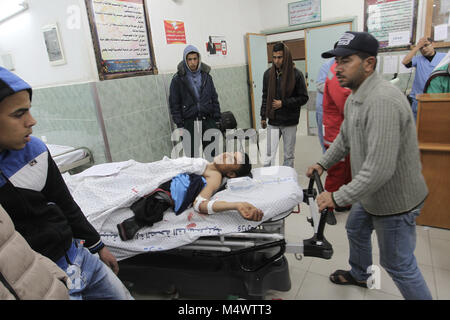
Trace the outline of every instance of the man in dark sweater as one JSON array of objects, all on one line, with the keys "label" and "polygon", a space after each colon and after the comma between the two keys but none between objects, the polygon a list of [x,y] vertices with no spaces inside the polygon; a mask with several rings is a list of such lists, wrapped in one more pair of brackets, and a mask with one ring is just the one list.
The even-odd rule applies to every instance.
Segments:
[{"label": "man in dark sweater", "polygon": [[287,46],[282,43],[277,43],[273,48],[273,66],[264,72],[263,83],[263,92],[261,110],[260,114],[261,118],[261,126],[263,129],[267,127],[267,118],[269,119],[268,123],[267,138],[267,157],[264,162],[264,166],[268,166],[274,163],[280,137],[283,136],[284,150],[284,160],[283,165],[294,167],[295,148],[297,127],[300,115],[300,109],[302,105],[306,104],[309,99],[305,82],[303,75],[294,65],[291,54]]},{"label": "man in dark sweater", "polygon": [[[31,248],[52,260],[69,275],[72,283],[69,293],[72,299],[126,299],[130,297],[127,290],[114,273],[118,273],[118,265],[116,259],[103,244],[98,233],[87,220],[73,199],[57,167],[44,143],[32,135],[32,127],[37,123],[30,113],[32,90],[26,82],[7,70],[0,67],[0,203],[9,213],[18,231],[27,241]],[[98,253],[100,260],[92,254]]]}]

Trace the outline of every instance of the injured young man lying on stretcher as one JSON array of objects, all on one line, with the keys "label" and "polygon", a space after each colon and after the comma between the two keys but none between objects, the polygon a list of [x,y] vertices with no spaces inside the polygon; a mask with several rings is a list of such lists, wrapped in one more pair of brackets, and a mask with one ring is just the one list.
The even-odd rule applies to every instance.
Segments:
[{"label": "injured young man lying on stretcher", "polygon": [[196,212],[209,215],[231,210],[236,210],[244,219],[254,221],[260,221],[263,216],[263,212],[248,202],[232,202],[226,201],[210,200],[211,197],[221,186],[223,178],[235,178],[249,175],[251,171],[251,166],[249,158],[247,154],[239,152],[226,152],[215,157],[213,162],[206,164],[206,167],[202,175],[194,174],[180,173],[172,179],[162,184],[150,194],[134,203],[130,208],[136,215],[128,219],[117,225],[120,236],[122,240],[129,240],[134,237],[138,230],[146,226],[150,226],[154,223],[162,220],[164,212],[169,208],[174,209],[175,213],[179,214],[192,205]]},{"label": "injured young man lying on stretcher", "polygon": [[226,153],[219,156],[211,163],[201,158],[172,158],[165,157],[161,160],[149,163],[143,163],[132,160],[118,162],[98,164],[74,175],[64,174],[63,176],[72,196],[90,222],[99,233],[104,243],[119,261],[141,253],[168,250],[190,244],[202,237],[217,236],[248,231],[258,227],[262,223],[290,211],[303,201],[303,192],[297,181],[297,173],[293,168],[281,166],[255,168],[251,170],[247,155],[240,153]]}]

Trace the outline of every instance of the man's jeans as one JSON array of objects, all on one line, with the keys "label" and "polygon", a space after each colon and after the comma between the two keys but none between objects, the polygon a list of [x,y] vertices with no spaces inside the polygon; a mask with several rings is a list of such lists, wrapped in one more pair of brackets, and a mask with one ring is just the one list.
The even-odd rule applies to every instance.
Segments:
[{"label": "man's jeans", "polygon": [[112,270],[108,267],[96,256],[91,254],[87,248],[80,246],[76,248],[77,253],[72,265],[67,265],[63,270],[68,274],[70,285],[69,295],[71,300],[95,300],[99,299],[106,300],[128,300],[133,299],[129,292]]},{"label": "man's jeans", "polygon": [[371,235],[373,230],[376,231],[380,253],[380,261],[381,265],[389,274],[399,289],[404,298],[408,300],[411,299],[419,300],[426,299],[432,299],[431,294],[418,266],[414,254],[416,243],[416,228],[415,219],[419,215],[421,207],[404,214],[398,215],[380,217],[371,215],[364,210],[360,203],[355,203],[352,208],[346,224],[347,233],[350,247],[350,256],[349,261],[351,268],[351,274],[356,280],[361,281],[367,280],[369,276],[368,269],[372,264],[372,254]]},{"label": "man's jeans", "polygon": [[267,152],[264,164],[265,167],[273,165],[277,165],[275,158],[279,155],[278,149],[279,141],[280,137],[283,136],[283,144],[284,158],[283,165],[286,166],[294,167],[295,149],[296,139],[297,125],[291,126],[277,126],[267,125]]},{"label": "man's jeans", "polygon": [[417,122],[417,118],[418,106],[418,101],[414,98],[412,98],[412,104],[411,106],[415,121]]}]

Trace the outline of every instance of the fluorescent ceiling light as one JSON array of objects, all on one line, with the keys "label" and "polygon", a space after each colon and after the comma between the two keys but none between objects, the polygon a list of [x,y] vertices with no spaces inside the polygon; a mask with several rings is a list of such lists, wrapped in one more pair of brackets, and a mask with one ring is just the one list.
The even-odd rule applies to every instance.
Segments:
[{"label": "fluorescent ceiling light", "polygon": [[6,1],[1,1],[0,6],[0,23],[14,16],[23,11],[27,10],[29,6],[27,2],[22,0],[10,0]]}]

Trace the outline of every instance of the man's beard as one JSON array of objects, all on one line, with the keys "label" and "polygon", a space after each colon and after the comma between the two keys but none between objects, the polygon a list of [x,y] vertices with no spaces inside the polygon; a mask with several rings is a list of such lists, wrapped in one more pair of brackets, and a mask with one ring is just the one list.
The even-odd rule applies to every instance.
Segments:
[{"label": "man's beard", "polygon": [[[358,89],[361,84],[364,80],[364,70],[362,64],[361,64],[358,69],[352,77],[352,78],[345,77],[344,83],[338,80],[340,86],[343,87],[351,89],[352,91]],[[336,75],[338,78],[341,74],[337,72]]]}]

